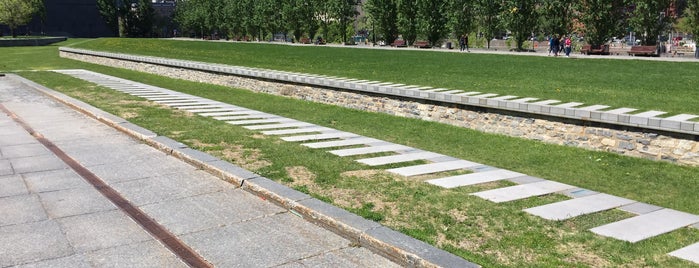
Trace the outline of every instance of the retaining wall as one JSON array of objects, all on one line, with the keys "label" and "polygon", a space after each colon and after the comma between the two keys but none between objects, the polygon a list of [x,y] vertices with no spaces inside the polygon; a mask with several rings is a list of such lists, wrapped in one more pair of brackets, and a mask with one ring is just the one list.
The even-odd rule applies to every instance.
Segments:
[{"label": "retaining wall", "polygon": [[[277,82],[265,73],[259,74],[254,78],[226,73],[219,64],[201,68],[207,63],[197,63],[187,68],[168,66],[167,59],[154,58],[146,63],[138,56],[126,56],[118,58],[92,55],[83,51],[72,51],[62,48],[60,54],[64,57],[97,64],[140,71],[174,78],[246,89],[254,91],[346,107],[361,110],[383,113],[444,123],[489,133],[493,133],[594,150],[607,151],[631,156],[666,161],[699,167],[699,143],[694,133],[699,124],[693,122],[669,120],[649,117],[637,117],[633,115],[598,113],[597,120],[584,120],[596,112],[583,109],[560,109],[564,116],[558,117],[552,114],[539,113],[546,107],[539,105],[526,105],[524,111],[512,110],[501,110],[490,107],[468,105],[468,100],[464,103],[443,102],[436,99],[414,98],[406,95],[374,93],[322,86],[324,82],[310,84]],[[526,113],[528,106],[537,107],[537,112]],[[476,102],[491,103],[490,99],[481,99]],[[604,121],[606,116],[607,121],[618,120],[620,124]],[[552,112],[556,107],[548,107],[547,111]],[[588,116],[583,118],[574,118],[581,114]],[[644,123],[650,127],[639,126],[639,122]],[[499,107],[499,99],[494,106]],[[503,107],[512,104],[508,101]],[[290,76],[279,71],[283,75]]]}]

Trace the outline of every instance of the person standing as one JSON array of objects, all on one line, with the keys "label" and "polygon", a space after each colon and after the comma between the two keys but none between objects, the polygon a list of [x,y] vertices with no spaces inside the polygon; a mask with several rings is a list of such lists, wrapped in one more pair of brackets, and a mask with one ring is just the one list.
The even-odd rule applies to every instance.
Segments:
[{"label": "person standing", "polygon": [[569,57],[572,47],[572,41],[570,37],[566,37],[565,40],[565,48],[564,46],[566,57]]},{"label": "person standing", "polygon": [[464,37],[464,46],[466,51],[469,52],[470,52],[469,45],[468,46],[469,41],[469,37],[468,34],[465,34]]},{"label": "person standing", "polygon": [[548,55],[550,56],[554,49],[554,38],[553,36],[549,36],[548,38],[549,46]]},{"label": "person standing", "polygon": [[463,52],[465,50],[466,46],[465,41],[466,43],[466,39],[465,35],[462,34],[459,39],[460,52]]},{"label": "person standing", "polygon": [[558,54],[560,47],[560,41],[558,36],[554,36],[552,42],[552,48],[554,56],[558,56]]}]

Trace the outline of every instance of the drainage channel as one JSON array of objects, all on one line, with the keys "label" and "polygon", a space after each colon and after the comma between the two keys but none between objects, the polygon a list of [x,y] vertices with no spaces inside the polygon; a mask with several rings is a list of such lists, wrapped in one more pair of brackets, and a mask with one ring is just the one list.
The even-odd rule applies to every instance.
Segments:
[{"label": "drainage channel", "polygon": [[51,141],[45,138],[37,132],[22,119],[0,103],[0,110],[6,114],[35,138],[40,143],[44,146],[110,201],[163,244],[168,248],[179,258],[184,262],[191,267],[214,267],[188,246],[129,201],[92,172],[72,158]]}]

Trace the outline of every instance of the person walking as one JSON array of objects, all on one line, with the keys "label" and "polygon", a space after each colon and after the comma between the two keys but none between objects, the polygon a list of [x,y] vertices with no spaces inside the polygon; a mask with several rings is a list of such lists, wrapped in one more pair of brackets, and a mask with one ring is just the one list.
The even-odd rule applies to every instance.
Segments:
[{"label": "person walking", "polygon": [[572,47],[572,41],[570,37],[566,37],[565,40],[564,46],[566,57],[569,57]]},{"label": "person walking", "polygon": [[552,48],[554,56],[558,56],[558,54],[560,47],[560,41],[558,36],[554,36],[552,42]]},{"label": "person walking", "polygon": [[548,55],[550,56],[554,49],[554,38],[553,36],[549,36],[548,38],[549,46]]},{"label": "person walking", "polygon": [[468,34],[465,34],[464,37],[464,46],[466,51],[469,52],[470,52],[469,45],[468,46],[469,41],[469,37]]},{"label": "person walking", "polygon": [[462,34],[459,39],[459,42],[460,52],[463,52],[465,50],[466,46],[465,41],[466,43],[466,39],[465,35]]}]

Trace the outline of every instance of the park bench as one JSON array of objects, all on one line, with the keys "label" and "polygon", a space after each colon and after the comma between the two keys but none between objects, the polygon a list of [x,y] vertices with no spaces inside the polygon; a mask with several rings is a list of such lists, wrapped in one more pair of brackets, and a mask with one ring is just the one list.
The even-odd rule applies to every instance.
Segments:
[{"label": "park bench", "polygon": [[657,51],[657,47],[655,46],[634,46],[628,51],[628,55],[633,56],[658,56]]},{"label": "park bench", "polygon": [[693,50],[691,47],[687,47],[682,46],[678,47],[675,47],[673,51],[670,52],[674,55],[678,55],[683,56],[687,54],[693,54],[694,51]]},{"label": "park bench", "polygon": [[404,40],[396,40],[390,45],[393,47],[407,47],[406,41]]},{"label": "park bench", "polygon": [[581,54],[588,55],[608,55],[609,53],[609,46],[607,45],[603,45],[598,48],[594,48],[590,45],[582,45],[584,46],[580,49]]},{"label": "park bench", "polygon": [[417,41],[414,43],[414,47],[417,48],[431,48],[430,44],[428,43],[430,42],[424,41]]},{"label": "park bench", "polygon": [[310,39],[308,38],[303,37],[305,38],[300,38],[299,43],[306,44],[310,44],[312,43]]}]

